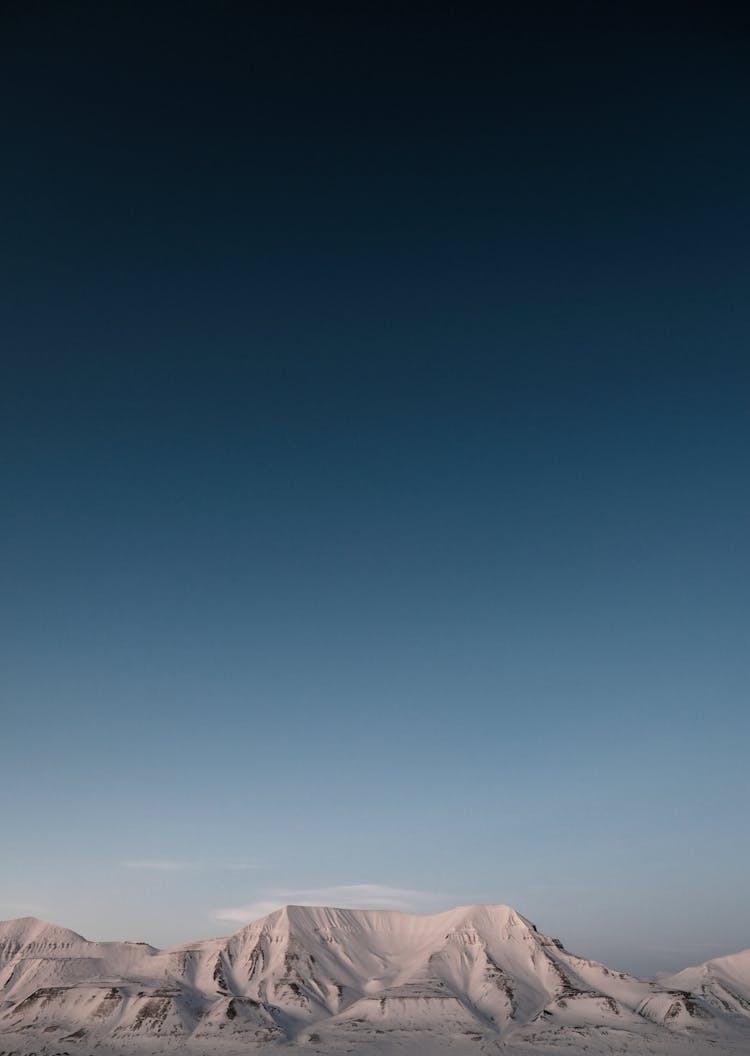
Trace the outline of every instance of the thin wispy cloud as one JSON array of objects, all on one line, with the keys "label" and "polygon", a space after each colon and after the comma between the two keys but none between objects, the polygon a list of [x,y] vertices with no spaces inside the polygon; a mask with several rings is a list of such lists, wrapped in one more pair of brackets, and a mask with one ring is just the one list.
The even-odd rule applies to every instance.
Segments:
[{"label": "thin wispy cloud", "polygon": [[265,866],[253,863],[229,862],[217,862],[195,861],[172,859],[137,859],[126,861],[121,864],[127,869],[166,872],[215,871],[252,871],[266,868]]},{"label": "thin wispy cloud", "polygon": [[318,906],[327,905],[339,908],[366,909],[384,909],[406,911],[432,910],[441,900],[435,893],[418,890],[399,888],[372,883],[338,885],[307,889],[283,889],[279,888],[264,892],[259,899],[241,906],[220,908],[213,911],[211,915],[215,920],[243,924],[262,917],[286,905]]},{"label": "thin wispy cloud", "polygon": [[135,860],[123,862],[123,866],[128,869],[139,870],[147,870],[165,872],[169,872],[190,871],[201,867],[200,863],[195,863],[173,860],[162,859],[158,860]]},{"label": "thin wispy cloud", "polygon": [[7,912],[14,916],[23,915],[31,915],[38,916],[44,912],[43,908],[36,904],[26,902],[11,900],[6,901],[0,897],[0,917]]},{"label": "thin wispy cloud", "polygon": [[561,883],[534,883],[526,885],[526,890],[544,892],[551,891],[555,893],[560,893],[587,894],[597,889],[588,884],[561,881]]},{"label": "thin wispy cloud", "polygon": [[647,945],[642,948],[648,952],[687,954],[694,953],[703,954],[707,952],[722,952],[726,950],[726,946],[721,944],[713,943],[693,943],[695,944],[673,945]]}]

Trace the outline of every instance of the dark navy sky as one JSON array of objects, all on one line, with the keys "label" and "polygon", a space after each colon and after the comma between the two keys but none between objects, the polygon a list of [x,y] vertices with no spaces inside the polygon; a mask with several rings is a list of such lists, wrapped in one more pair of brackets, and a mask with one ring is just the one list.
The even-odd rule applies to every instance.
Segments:
[{"label": "dark navy sky", "polygon": [[277,5],[4,3],[0,17],[2,115],[0,697],[6,801],[0,917],[33,912],[92,934],[172,941],[228,929],[258,908],[284,901],[367,901],[426,909],[468,901],[505,901],[588,952],[645,972],[750,945],[743,881],[747,874],[749,313],[748,23],[719,5],[684,5],[672,16],[577,3],[519,17],[413,4],[410,11]]}]

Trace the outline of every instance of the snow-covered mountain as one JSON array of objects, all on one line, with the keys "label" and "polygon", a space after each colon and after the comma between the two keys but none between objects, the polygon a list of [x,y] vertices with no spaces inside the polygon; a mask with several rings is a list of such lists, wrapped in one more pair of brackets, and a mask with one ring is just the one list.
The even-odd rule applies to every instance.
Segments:
[{"label": "snow-covered mountain", "polygon": [[641,980],[573,954],[506,905],[461,907],[434,915],[287,906],[229,936],[161,950],[142,943],[88,941],[71,931],[30,918],[0,923],[0,1054],[111,1053],[232,1053],[276,1050],[303,1053],[407,1054],[429,1056],[438,1053],[613,1053],[692,1054],[750,1052],[750,951],[717,960],[658,981]]}]

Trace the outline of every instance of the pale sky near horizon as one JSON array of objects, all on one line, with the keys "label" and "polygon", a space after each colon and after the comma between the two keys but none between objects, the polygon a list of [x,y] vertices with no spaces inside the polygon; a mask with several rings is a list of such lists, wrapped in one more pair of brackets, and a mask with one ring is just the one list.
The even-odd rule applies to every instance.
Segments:
[{"label": "pale sky near horizon", "polygon": [[496,14],[341,15],[243,10],[82,3],[7,6],[0,38],[0,89],[18,103],[2,115],[0,423],[0,756],[5,794],[0,833],[0,918],[35,914],[95,938],[145,939],[159,946],[228,932],[278,904],[307,903],[433,911],[471,902],[506,902],[574,950],[640,973],[680,967],[750,946],[748,805],[750,495],[749,210],[747,25],[726,13],[690,11],[670,20],[583,9],[537,21]]}]

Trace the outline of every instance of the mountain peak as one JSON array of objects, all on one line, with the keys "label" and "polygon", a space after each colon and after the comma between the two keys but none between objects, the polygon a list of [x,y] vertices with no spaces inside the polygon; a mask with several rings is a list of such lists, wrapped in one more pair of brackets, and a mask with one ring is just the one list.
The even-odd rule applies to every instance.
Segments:
[{"label": "mountain peak", "polygon": [[25,944],[32,942],[49,941],[71,941],[83,942],[87,941],[79,934],[71,930],[33,916],[25,916],[16,918],[0,921],[0,937],[7,940],[14,939]]},{"label": "mountain peak", "polygon": [[[622,1052],[620,1038],[641,1038],[649,1051],[684,1053],[680,1032],[709,1039],[707,1051],[738,1055],[747,1048],[733,1048],[735,1036],[745,1043],[750,1032],[750,952],[717,959],[667,980],[640,980],[569,953],[509,905],[468,904],[434,914],[292,905],[283,906],[231,936],[161,950],[128,942],[89,943],[73,932],[30,916],[0,924],[0,1051],[43,1052],[48,1041],[64,1048],[72,1038],[86,1037],[88,1046],[122,1056],[165,1049],[161,1040],[172,1039],[186,1052],[207,1051],[219,1037],[232,1041],[226,1052],[249,1051],[247,1044],[271,1042],[278,1052],[382,1053],[413,1052],[423,1056],[470,1056],[478,1051],[476,1040],[511,1046],[507,1052],[537,1051],[541,1038],[550,1053],[586,1047],[603,1054]],[[690,1040],[689,1053],[700,1056]]]}]

